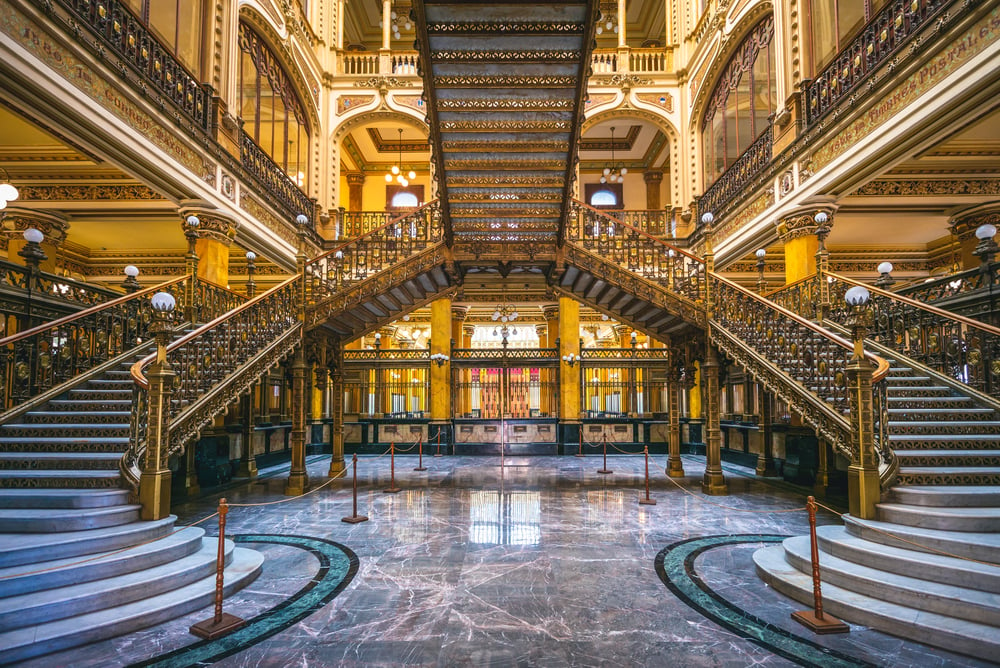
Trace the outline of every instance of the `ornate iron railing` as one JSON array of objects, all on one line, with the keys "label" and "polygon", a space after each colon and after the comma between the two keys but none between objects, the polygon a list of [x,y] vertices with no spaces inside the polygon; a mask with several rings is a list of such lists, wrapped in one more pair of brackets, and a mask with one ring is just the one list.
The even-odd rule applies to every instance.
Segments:
[{"label": "ornate iron railing", "polygon": [[33,294],[50,299],[68,302],[82,308],[105,303],[122,296],[120,292],[43,271],[35,272],[31,281],[32,274],[27,267],[0,259],[0,289],[11,288],[26,292],[30,289]]},{"label": "ornate iron railing", "polygon": [[[173,104],[177,110],[205,132],[210,129],[212,88],[200,83],[158,40],[153,33],[118,0],[53,0],[60,6],[68,10],[78,22],[71,26],[78,36],[82,25],[98,36],[97,42],[82,38],[80,42],[96,53],[107,49],[114,53],[123,75],[129,70],[138,78],[134,82],[127,76],[123,77],[143,96],[147,95],[147,85],[157,91]],[[36,1],[45,10],[51,11],[52,0]]]},{"label": "ornate iron railing", "polygon": [[773,136],[773,126],[769,125],[761,134],[725,172],[719,176],[705,192],[698,202],[698,211],[703,212],[711,212],[718,218],[727,208],[730,202],[740,193],[747,189],[752,179],[762,172],[772,160]]},{"label": "ornate iron railing", "polygon": [[134,347],[142,340],[146,340],[151,319],[149,309],[145,308],[151,295],[159,291],[170,292],[179,303],[183,301],[185,282],[191,278],[187,275],[153,287],[145,289],[84,310],[0,340],[0,390],[3,410],[7,411],[53,388]]},{"label": "ornate iron railing", "polygon": [[483,362],[520,361],[540,360],[555,361],[559,360],[559,350],[555,348],[489,348],[485,349],[453,349],[451,357],[452,361],[479,361]]},{"label": "ornate iron railing", "polygon": [[[300,277],[295,276],[176,340],[167,347],[167,357],[176,375],[173,384],[173,392],[166,414],[169,424],[169,455],[178,452],[194,439],[202,428],[223,412],[264,373],[290,353],[301,342],[299,313]],[[149,407],[148,400],[149,382],[145,373],[156,357],[155,352],[132,366],[133,392],[130,447],[123,457],[121,469],[127,480],[135,487],[139,478],[139,463],[145,450]]]},{"label": "ornate iron railing", "polygon": [[806,318],[814,318],[818,315],[817,310],[820,304],[819,288],[816,275],[814,274],[765,294],[767,299],[787,310]]},{"label": "ornate iron railing", "polygon": [[633,360],[645,360],[667,361],[671,357],[668,349],[621,348],[600,348],[596,349],[584,348],[580,352],[580,360],[585,361],[595,360],[608,361],[618,361],[627,362]]},{"label": "ornate iron railing", "polygon": [[430,349],[367,349],[365,350],[343,350],[343,359],[345,363],[368,362],[379,361],[392,362],[403,361],[426,362],[430,361]]},{"label": "ornate iron railing", "polygon": [[396,214],[385,211],[372,211],[368,212],[344,212],[342,221],[341,239],[354,239],[362,236],[390,222]]},{"label": "ornate iron railing", "polygon": [[299,213],[308,217],[311,224],[315,224],[315,203],[299,187],[247,133],[240,130],[240,157],[242,165],[255,180],[293,220]]},{"label": "ornate iron railing", "polygon": [[806,126],[811,126],[839,102],[853,93],[924,27],[930,24],[944,7],[953,4],[953,0],[895,0],[885,6],[815,79],[806,86]]},{"label": "ornate iron railing", "polygon": [[200,278],[196,283],[199,320],[203,322],[214,319],[221,315],[230,311],[247,301],[245,296],[230,289],[210,282]]},{"label": "ornate iron railing", "polygon": [[833,273],[829,273],[832,306],[828,318],[843,325],[850,313],[843,297],[851,286],[862,285],[871,293],[869,305],[875,315],[868,336],[889,349],[896,350],[918,362],[996,399],[1000,399],[1000,328],[966,317]]},{"label": "ornate iron railing", "polygon": [[570,213],[571,217],[566,229],[567,237],[586,250],[599,255],[605,259],[647,279],[655,282],[672,292],[693,301],[702,300],[705,277],[704,261],[685,250],[672,245],[616,217],[616,212],[599,210],[575,200]]},{"label": "ornate iron railing", "polygon": [[940,308],[996,326],[1000,323],[1000,315],[997,311],[997,303],[1000,291],[1000,262],[989,263],[989,265],[956,273],[894,290],[896,294],[907,297],[919,302],[932,304]]},{"label": "ornate iron railing", "polygon": [[672,218],[666,210],[624,210],[600,209],[606,214],[651,235],[659,237],[671,237],[672,228]]},{"label": "ornate iron railing", "polygon": [[[854,450],[850,421],[851,403],[848,390],[848,366],[853,350],[852,343],[798,315],[713,272],[710,276],[714,307],[711,329],[713,338],[727,354],[790,406],[824,438],[847,457],[855,459],[859,456]],[[873,385],[874,411],[878,425],[875,436],[875,449],[883,474],[892,470],[894,458],[885,433],[887,422],[885,417],[888,362],[870,353],[865,355],[874,368]]]},{"label": "ornate iron railing", "polygon": [[442,239],[443,234],[438,203],[434,201],[419,208],[402,214],[383,225],[335,248],[308,262],[305,269],[306,282],[304,288],[306,305],[313,305],[400,262],[405,260]]}]

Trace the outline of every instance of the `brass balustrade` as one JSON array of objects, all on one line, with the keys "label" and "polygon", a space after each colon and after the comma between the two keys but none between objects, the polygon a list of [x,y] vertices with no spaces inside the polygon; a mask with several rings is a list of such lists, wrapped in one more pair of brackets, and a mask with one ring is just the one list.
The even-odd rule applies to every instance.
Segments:
[{"label": "brass balustrade", "polygon": [[693,302],[702,300],[705,277],[704,261],[687,251],[656,237],[616,216],[620,212],[598,210],[582,202],[574,200],[567,232],[568,237],[584,249],[592,252],[617,265],[656,283],[670,291]]},{"label": "brass balustrade", "polygon": [[671,357],[669,349],[623,348],[599,348],[595,349],[583,348],[580,352],[580,360],[584,362],[592,360],[607,360],[627,362],[634,359],[647,361],[651,360],[666,361]]},{"label": "brass balustrade", "polygon": [[995,325],[1000,321],[1000,317],[996,313],[996,302],[1000,288],[1000,262],[992,262],[987,265],[920,282],[893,290],[895,294],[907,297],[922,303],[930,303],[949,311]]},{"label": "brass balustrade", "polygon": [[819,293],[816,275],[812,274],[804,278],[774,290],[766,294],[767,299],[787,310],[807,318],[813,318],[818,315],[817,310],[819,303]]},{"label": "brass balustrade", "polygon": [[[197,432],[228,407],[264,373],[286,356],[300,343],[299,298],[301,277],[295,276],[203,325],[167,346],[167,357],[175,373],[172,399],[164,415],[169,425],[169,448],[166,455],[177,453],[196,437]],[[154,353],[135,363],[130,370],[134,380],[130,448],[123,458],[122,472],[133,486],[138,486],[139,474],[138,466],[145,450],[149,408],[147,369],[157,357]]]},{"label": "brass balustrade", "polygon": [[405,212],[379,227],[322,254],[306,263],[304,292],[306,305],[312,306],[409,258],[442,239],[443,233],[438,202],[435,200],[411,211]]},{"label": "brass balustrade", "polygon": [[[728,354],[790,405],[825,438],[846,456],[854,459],[859,455],[853,449],[848,370],[853,348],[852,343],[799,315],[713,272],[710,277],[714,302],[713,333],[727,335],[714,337]],[[875,451],[883,474],[882,484],[888,484],[895,458],[887,440],[887,391],[888,361],[867,352],[865,356],[873,369],[873,411],[876,417]],[[804,388],[806,392],[794,391],[787,379]]]},{"label": "brass balustrade", "polygon": [[851,286],[863,285],[871,294],[869,305],[874,314],[874,322],[867,335],[889,349],[896,350],[918,362],[996,399],[1000,399],[1000,328],[963,316],[831,272],[825,275],[835,279],[830,283],[832,308],[828,318],[843,325],[849,315],[843,296]]},{"label": "brass balustrade", "polygon": [[4,260],[0,260],[0,284],[4,289],[13,288],[17,290],[31,291],[35,295],[67,302],[84,307],[92,306],[108,302],[121,296],[122,292],[100,287],[95,285],[42,271],[34,272],[34,280],[30,280],[32,275],[27,267]]},{"label": "brass balustrade", "polygon": [[153,294],[160,291],[170,292],[179,302],[183,300],[184,286],[191,276],[185,275],[162,284],[129,294],[7,337],[0,340],[0,354],[3,358],[0,364],[0,390],[3,410],[8,411],[52,389],[129,350],[148,338],[151,319],[147,304]]},{"label": "brass balustrade", "polygon": [[[145,24],[133,15],[120,0],[35,0],[35,4],[51,14],[53,3],[69,11],[74,19],[67,20],[68,28],[78,36],[79,42],[103,59],[116,62],[124,78],[144,97],[148,95],[148,85],[169,100],[177,111],[177,118],[185,117],[201,130],[207,132],[210,128],[212,87],[201,83],[178,61]],[[96,40],[80,38],[81,28],[86,28],[96,36]],[[115,55],[112,59],[107,56],[105,48]]]},{"label": "brass balustrade", "polygon": [[750,191],[749,186],[753,178],[762,172],[771,163],[773,148],[773,126],[769,124],[757,139],[740,155],[738,159],[721,174],[703,194],[698,203],[698,210],[713,213],[718,221],[739,194]]},{"label": "brass balustrade", "polygon": [[316,204],[254,140],[251,136],[241,129],[240,134],[240,159],[242,165],[253,179],[273,198],[272,202],[281,207],[290,220],[300,214],[304,214],[314,225],[316,221]]},{"label": "brass balustrade", "polygon": [[[816,78],[805,85],[806,115],[806,127],[811,127],[842,100],[848,97],[870,78],[909,42],[915,34],[928,25],[948,6],[962,4],[951,0],[895,0],[886,5]],[[964,3],[968,6],[976,3]]]},{"label": "brass balustrade", "polygon": [[204,321],[211,320],[236,308],[248,300],[245,296],[230,289],[199,278],[196,285],[197,295],[197,300],[199,307],[199,320]]},{"label": "brass balustrade", "polygon": [[469,361],[486,362],[498,362],[503,359],[520,362],[535,360],[540,361],[559,362],[559,348],[497,348],[469,349],[452,349],[451,359],[452,363]]},{"label": "brass balustrade", "polygon": [[340,237],[347,240],[357,238],[369,233],[391,221],[394,217],[391,212],[383,211],[363,211],[359,212],[343,212],[342,217],[342,228]]}]

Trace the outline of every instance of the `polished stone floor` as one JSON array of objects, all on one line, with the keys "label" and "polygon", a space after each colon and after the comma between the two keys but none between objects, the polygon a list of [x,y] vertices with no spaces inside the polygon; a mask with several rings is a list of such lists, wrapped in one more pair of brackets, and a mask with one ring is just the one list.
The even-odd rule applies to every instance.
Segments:
[{"label": "polished stone floor", "polygon": [[[210,609],[138,633],[34,660],[28,666],[204,665],[214,659],[219,666],[706,666],[789,665],[978,666],[986,664],[853,625],[849,635],[814,637],[788,617],[802,606],[770,590],[755,576],[751,556],[767,537],[806,533],[806,512],[771,512],[803,507],[804,498],[786,485],[755,480],[748,469],[726,466],[731,496],[708,498],[697,491],[704,458],[684,457],[688,477],[676,485],[662,474],[662,457],[654,461],[651,494],[657,505],[642,505],[642,457],[608,457],[612,475],[599,475],[600,457],[507,458],[502,472],[497,458],[425,457],[426,472],[414,472],[416,457],[396,458],[396,479],[403,492],[388,495],[389,458],[359,459],[359,511],[371,520],[354,526],[340,521],[352,512],[349,481],[335,481],[318,492],[282,503],[231,509],[227,535],[269,534],[287,543],[245,543],[268,556],[261,578],[226,602],[225,611],[256,621],[254,628],[270,628],[259,637],[217,642],[197,656],[187,626],[211,615]],[[726,618],[713,617],[694,600],[678,598],[663,582],[654,565],[664,548],[707,536],[722,536],[694,562],[695,573],[668,573],[675,578],[696,576],[713,597],[728,603]],[[271,478],[225,491],[230,503],[282,501],[282,471]],[[770,645],[745,639],[753,616],[806,648],[798,655],[781,655]],[[211,514],[219,495],[176,507],[182,524]],[[273,610],[308,589],[313,606],[296,621]],[[339,575],[321,565],[326,557],[304,544],[341,544]],[[308,463],[314,484],[324,483],[329,457],[315,457]],[[350,550],[357,555],[357,573],[345,575]],[[346,580],[342,593],[333,586]]]}]

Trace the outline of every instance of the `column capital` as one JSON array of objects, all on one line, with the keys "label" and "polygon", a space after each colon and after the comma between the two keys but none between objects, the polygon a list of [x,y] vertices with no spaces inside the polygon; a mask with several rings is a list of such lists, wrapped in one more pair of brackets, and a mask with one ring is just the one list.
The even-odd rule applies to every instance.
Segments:
[{"label": "column capital", "polygon": [[646,183],[651,185],[661,183],[663,179],[663,172],[658,170],[646,170],[643,176]]},{"label": "column capital", "polygon": [[[834,209],[825,207],[821,207],[808,210],[801,210],[787,215],[779,219],[776,224],[776,230],[781,241],[785,243],[801,237],[815,235],[824,228],[827,235],[834,222]],[[816,222],[816,216],[821,213],[825,213],[828,218],[822,227]]]},{"label": "column capital", "polygon": [[474,335],[475,331],[475,325],[463,325],[462,330],[464,336],[467,336],[471,339]]},{"label": "column capital", "polygon": [[452,305],[451,308],[452,319],[456,321],[464,321],[466,318],[471,307],[464,305]]},{"label": "column capital", "polygon": [[541,308],[544,319],[548,322],[557,321],[559,317],[559,308],[558,303],[554,305],[550,305],[542,306]]},{"label": "column capital", "polygon": [[240,226],[239,222],[214,210],[196,206],[183,206],[178,209],[182,230],[187,233],[186,219],[194,214],[199,220],[197,230],[199,238],[211,239],[229,247],[236,236]]},{"label": "column capital", "polygon": [[346,179],[349,186],[360,186],[364,184],[366,180],[366,175],[362,172],[347,172],[346,175]]},{"label": "column capital", "polygon": [[9,207],[4,210],[2,237],[4,246],[12,239],[21,239],[24,231],[30,228],[36,228],[45,235],[44,243],[59,247],[65,239],[70,226],[68,217],[57,211],[41,211],[17,207]]},{"label": "column capital", "polygon": [[543,323],[544,324],[535,324],[535,330],[536,334],[541,338],[541,337],[545,336],[548,330],[548,325]]}]

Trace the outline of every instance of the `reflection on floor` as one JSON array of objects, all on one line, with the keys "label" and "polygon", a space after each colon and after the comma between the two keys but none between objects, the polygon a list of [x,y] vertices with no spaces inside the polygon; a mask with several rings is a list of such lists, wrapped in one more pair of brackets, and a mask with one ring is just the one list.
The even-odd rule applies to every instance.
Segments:
[{"label": "reflection on floor", "polygon": [[[427,472],[412,472],[416,458],[396,457],[396,480],[403,493],[383,494],[389,475],[389,459],[359,459],[359,511],[372,520],[352,526],[339,520],[351,512],[350,484],[339,480],[312,495],[273,505],[232,509],[227,530],[234,535],[259,534],[306,537],[301,544],[247,543],[267,555],[263,576],[226,603],[226,611],[248,619],[259,617],[269,637],[233,639],[232,653],[218,660],[218,666],[673,666],[818,665],[974,666],[985,664],[855,626],[849,636],[813,636],[788,617],[801,606],[768,589],[755,575],[750,554],[772,536],[805,533],[806,513],[768,513],[801,507],[804,499],[779,486],[754,480],[750,470],[727,467],[732,496],[706,498],[697,491],[705,460],[685,456],[685,492],[662,475],[663,461],[651,466],[653,506],[641,506],[643,458],[618,456],[610,463],[615,475],[597,475],[601,458],[508,458],[501,474],[498,458],[432,458]],[[147,665],[184,666],[207,657],[192,650],[197,639],[187,634],[188,625],[211,614],[206,610],[142,632],[34,661],[27,666],[110,667],[167,658]],[[323,556],[305,546],[309,539],[342,544],[358,555],[358,571],[339,595],[302,597],[322,570]],[[283,478],[278,476],[224,492],[231,503],[282,500]],[[184,523],[212,513],[217,499],[209,498],[175,508]],[[296,620],[278,606],[289,600],[313,600],[315,612]],[[771,627],[770,643],[749,641],[753,624]],[[309,463],[314,484],[325,482],[326,458]],[[681,586],[669,589],[657,574],[657,557]],[[683,549],[715,535],[695,557]]]}]

